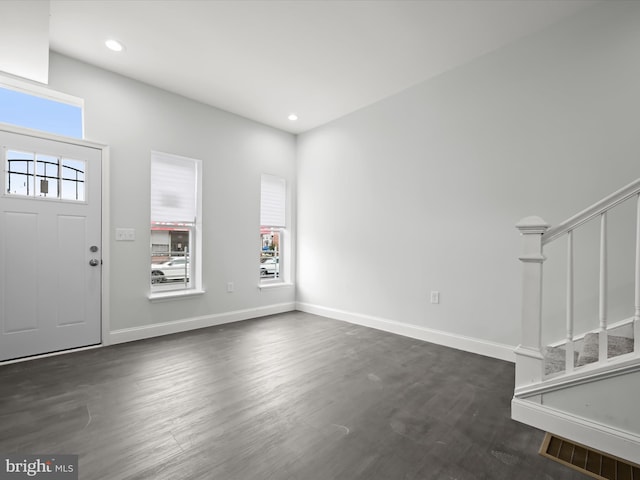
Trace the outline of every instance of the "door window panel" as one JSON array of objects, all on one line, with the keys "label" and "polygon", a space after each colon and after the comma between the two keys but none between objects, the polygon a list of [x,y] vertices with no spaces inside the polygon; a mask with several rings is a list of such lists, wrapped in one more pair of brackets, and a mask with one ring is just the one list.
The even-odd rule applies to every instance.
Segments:
[{"label": "door window panel", "polygon": [[83,161],[63,158],[62,161],[62,172],[61,179],[62,189],[61,198],[65,200],[69,200],[84,201],[85,197],[85,165]]},{"label": "door window panel", "polygon": [[58,171],[59,167],[57,158],[52,156],[37,154],[35,185],[35,195],[44,197],[57,198],[58,196]]},{"label": "door window panel", "polygon": [[86,165],[84,161],[64,158],[36,152],[26,152],[10,149],[5,149],[5,191],[6,195],[12,195],[84,202],[85,198],[85,177]]}]

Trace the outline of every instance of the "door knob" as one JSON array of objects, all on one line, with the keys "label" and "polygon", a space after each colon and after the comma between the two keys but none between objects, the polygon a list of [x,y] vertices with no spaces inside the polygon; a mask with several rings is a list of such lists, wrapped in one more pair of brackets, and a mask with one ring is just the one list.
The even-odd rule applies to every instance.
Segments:
[{"label": "door knob", "polygon": [[89,261],[90,266],[94,266],[94,267],[99,265],[100,261],[99,260],[94,258]]}]

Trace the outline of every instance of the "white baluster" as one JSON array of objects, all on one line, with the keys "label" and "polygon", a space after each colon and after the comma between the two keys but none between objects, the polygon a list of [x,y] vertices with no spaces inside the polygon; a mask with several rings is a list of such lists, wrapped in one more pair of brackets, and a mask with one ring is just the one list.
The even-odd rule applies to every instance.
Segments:
[{"label": "white baluster", "polygon": [[567,281],[566,304],[566,330],[567,334],[566,339],[566,363],[565,368],[566,374],[574,370],[574,343],[573,339],[574,321],[574,282],[573,245],[573,231],[569,230],[567,236]]},{"label": "white baluster", "polygon": [[606,211],[601,214],[600,245],[600,268],[599,291],[599,361],[603,362],[607,360],[607,345],[608,341],[607,336],[607,213]]},{"label": "white baluster", "polygon": [[540,382],[543,378],[544,368],[544,360],[541,350],[542,282],[542,265],[545,259],[542,250],[542,236],[549,226],[544,220],[538,217],[528,217],[519,221],[516,226],[522,234],[522,255],[519,257],[522,263],[523,282],[522,287],[522,342],[515,350],[516,358],[516,389],[522,387]]}]

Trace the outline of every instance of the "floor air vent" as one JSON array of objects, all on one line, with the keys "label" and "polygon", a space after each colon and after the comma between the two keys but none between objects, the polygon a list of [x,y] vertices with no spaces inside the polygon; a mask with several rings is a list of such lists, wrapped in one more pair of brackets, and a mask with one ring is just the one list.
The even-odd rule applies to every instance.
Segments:
[{"label": "floor air vent", "polygon": [[635,464],[575,443],[557,436],[547,433],[540,448],[540,454],[592,477],[597,479],[608,480],[640,480],[640,465]]}]

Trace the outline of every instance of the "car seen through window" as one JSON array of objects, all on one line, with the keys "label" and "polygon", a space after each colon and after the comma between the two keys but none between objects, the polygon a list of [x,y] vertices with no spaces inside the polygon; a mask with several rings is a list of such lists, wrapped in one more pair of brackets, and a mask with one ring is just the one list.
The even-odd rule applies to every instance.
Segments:
[{"label": "car seen through window", "polygon": [[189,281],[190,266],[187,258],[183,257],[174,257],[162,263],[156,263],[151,265],[151,271],[152,283],[154,284],[172,281]]}]

